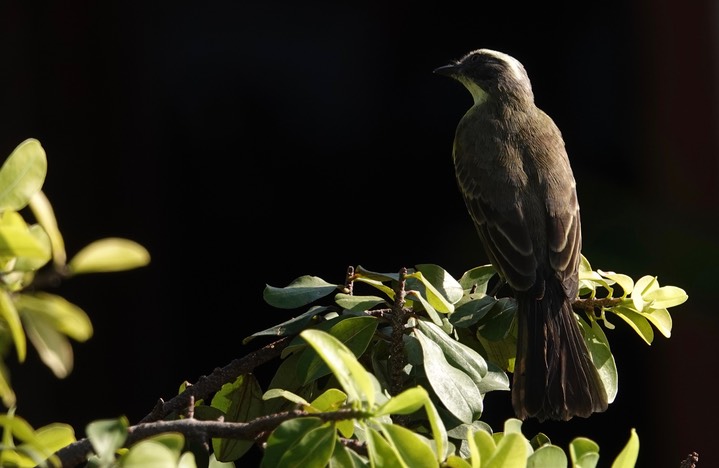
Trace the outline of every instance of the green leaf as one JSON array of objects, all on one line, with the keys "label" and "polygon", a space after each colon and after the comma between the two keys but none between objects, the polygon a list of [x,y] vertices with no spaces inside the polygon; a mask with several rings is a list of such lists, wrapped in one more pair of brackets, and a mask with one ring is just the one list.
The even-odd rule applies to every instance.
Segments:
[{"label": "green leaf", "polygon": [[632,327],[639,336],[648,344],[652,343],[654,335],[653,330],[647,319],[638,313],[624,306],[617,306],[609,310],[621,318]]},{"label": "green leaf", "polygon": [[128,452],[123,455],[121,459],[121,466],[124,468],[176,468],[179,460],[179,453],[170,449],[167,445],[152,439],[145,439],[131,447]]},{"label": "green leaf", "polygon": [[626,275],[613,272],[606,272],[599,270],[598,273],[604,277],[614,281],[622,288],[623,292],[622,298],[623,297],[633,292],[634,286],[634,282],[632,278]]},{"label": "green leaf", "polygon": [[[473,433],[472,438],[479,454],[479,458],[480,466],[484,467],[486,463],[488,463],[496,449],[496,443],[491,434],[483,430],[478,430]],[[474,459],[473,464],[474,466]]]},{"label": "green leaf", "polygon": [[30,138],[19,144],[5,161],[0,169],[0,212],[11,210],[17,211],[25,207],[33,195],[40,190],[44,183],[47,171],[47,161],[45,152],[38,140]]},{"label": "green leaf", "polygon": [[632,427],[629,441],[614,461],[611,468],[634,468],[637,461],[639,450],[639,439],[635,429]]},{"label": "green leaf", "polygon": [[367,284],[377,289],[387,295],[390,299],[394,300],[395,296],[395,293],[392,288],[384,284],[380,281],[372,278],[368,278],[360,276],[355,277],[355,281]]},{"label": "green leaf", "polygon": [[656,277],[648,276],[644,276],[636,282],[631,294],[635,309],[638,311],[642,311],[646,305],[646,301],[643,296],[654,290],[659,288]]},{"label": "green leaf", "polygon": [[382,432],[390,444],[395,449],[399,456],[407,466],[414,468],[437,468],[437,464],[435,455],[428,441],[420,435],[404,427],[393,424],[381,424]]},{"label": "green leaf", "polygon": [[498,443],[496,449],[487,462],[482,464],[482,468],[524,468],[526,465],[526,460],[528,455],[527,450],[527,440],[520,434],[514,433],[505,434]]},{"label": "green leaf", "polygon": [[39,190],[30,198],[29,206],[35,218],[46,233],[49,239],[52,251],[53,260],[55,264],[61,267],[65,267],[67,256],[63,237],[59,230],[54,212],[52,206],[43,191]]},{"label": "green leaf", "polygon": [[384,273],[374,272],[366,269],[361,266],[357,266],[355,270],[355,275],[364,278],[374,280],[380,282],[399,281],[399,273]]},{"label": "green leaf", "polygon": [[90,422],[86,427],[86,433],[94,451],[102,462],[109,463],[115,459],[115,451],[122,447],[127,437],[128,421],[124,416],[116,419],[107,419]]},{"label": "green leaf", "polygon": [[464,291],[461,284],[445,270],[439,266],[434,264],[419,264],[415,266],[423,275],[436,289],[448,301],[453,304],[457,303],[463,296]]},{"label": "green leaf", "polygon": [[69,261],[68,266],[70,272],[75,275],[79,274],[123,271],[141,267],[148,265],[150,261],[150,254],[143,246],[131,240],[113,237],[95,241],[89,244],[81,250]]},{"label": "green leaf", "polygon": [[441,466],[444,468],[479,468],[479,465],[476,466],[469,463],[464,459],[456,455],[450,455]]},{"label": "green leaf", "polygon": [[672,286],[663,286],[653,290],[643,295],[643,299],[647,302],[652,309],[664,309],[684,303],[688,298],[688,296],[684,290],[680,288]]},{"label": "green leaf", "polygon": [[420,330],[431,340],[438,344],[450,364],[462,370],[473,379],[476,385],[480,385],[484,376],[487,374],[488,370],[487,364],[485,360],[479,353],[457,341],[445,333],[442,329],[431,323],[419,319],[417,323]]},{"label": "green leaf", "polygon": [[476,267],[465,272],[460,279],[459,282],[463,289],[470,290],[475,287],[475,293],[482,294],[486,293],[488,281],[496,274],[495,268],[490,264]]},{"label": "green leaf", "polygon": [[338,289],[338,285],[331,284],[318,277],[314,276],[304,275],[294,280],[287,286],[283,288],[279,288],[267,285],[263,293],[264,300],[271,306],[284,309],[288,309],[300,307],[306,305],[330,294]]},{"label": "green leaf", "polygon": [[366,311],[379,304],[386,303],[385,299],[377,296],[358,296],[341,293],[338,293],[335,297],[335,302],[341,307],[348,310],[360,312]]},{"label": "green leaf", "polygon": [[479,332],[481,336],[491,341],[498,341],[507,337],[512,328],[516,316],[517,308],[516,301],[510,298],[500,298],[496,303],[488,315],[488,318],[484,321],[480,327]]},{"label": "green leaf", "polygon": [[410,290],[407,294],[407,298],[410,298],[419,302],[427,313],[428,317],[436,324],[440,326],[442,325],[442,320],[432,305],[423,297],[419,291],[414,290]]},{"label": "green leaf", "polygon": [[653,308],[647,308],[638,314],[644,317],[650,322],[667,338],[671,337],[672,319],[667,309],[657,309]]},{"label": "green leaf", "polygon": [[53,373],[58,378],[65,378],[71,373],[73,366],[73,354],[72,347],[68,339],[56,330],[53,323],[47,317],[40,314],[23,314],[23,321],[27,335],[37,351],[39,356],[42,361]]},{"label": "green leaf", "polygon": [[334,388],[329,388],[310,403],[311,408],[319,412],[335,411],[341,408],[347,400],[347,395],[338,389]]},{"label": "green leaf", "polygon": [[374,415],[379,416],[393,414],[398,414],[405,415],[413,413],[418,410],[429,401],[429,396],[427,392],[424,388],[419,386],[410,388],[393,397],[389,400],[376,411]]},{"label": "green leaf", "polygon": [[14,265],[14,269],[20,271],[33,271],[38,269],[49,261],[51,257],[51,248],[50,241],[46,233],[38,225],[32,226],[27,225],[21,215],[13,211],[6,211],[0,214],[0,258],[18,258],[19,265]]},{"label": "green leaf", "polygon": [[277,388],[272,389],[268,390],[262,395],[262,400],[269,400],[275,398],[283,398],[294,403],[298,405],[309,406],[310,404],[307,400],[302,397],[291,392],[286,390]]},{"label": "green leaf", "polygon": [[348,396],[348,401],[366,401],[370,408],[375,402],[374,386],[368,373],[357,360],[351,350],[336,338],[329,334],[318,330],[309,329],[304,331],[300,334],[317,352],[327,364]]},{"label": "green leaf", "polygon": [[424,291],[419,290],[421,295],[423,293],[427,300],[432,306],[436,310],[441,313],[450,313],[454,311],[454,307],[452,303],[447,300],[423,274],[420,270],[406,275],[406,278],[414,278],[420,281],[424,287]]},{"label": "green leaf", "polygon": [[25,334],[22,326],[18,312],[11,298],[5,290],[0,289],[0,319],[2,319],[6,322],[12,338],[18,358],[19,362],[24,362],[26,355],[26,347],[27,347]]},{"label": "green leaf", "polygon": [[9,372],[7,368],[4,363],[0,359],[0,398],[4,406],[8,408],[14,407],[16,402],[16,398],[15,394],[12,389],[10,383],[10,377]]},{"label": "green leaf", "polygon": [[545,468],[549,467],[554,468],[563,468],[568,466],[568,460],[565,452],[560,447],[553,445],[544,445],[537,450],[528,457],[526,468]]},{"label": "green leaf", "polygon": [[60,296],[43,292],[37,292],[29,294],[16,294],[15,299],[16,308],[24,321],[30,316],[35,316],[51,324],[58,331],[79,342],[83,342],[89,339],[93,334],[93,328],[90,319],[84,311]]},{"label": "green leaf", "polygon": [[583,437],[578,437],[571,441],[569,447],[570,457],[574,467],[579,468],[595,468],[599,458],[599,446],[591,440]]},{"label": "green leaf", "polygon": [[497,302],[497,299],[491,296],[484,296],[477,299],[473,299],[466,302],[457,307],[453,313],[449,315],[449,320],[452,325],[458,328],[466,328],[473,325],[485,317],[488,312],[490,312]]},{"label": "green leaf", "polygon": [[284,454],[293,446],[301,441],[304,436],[314,429],[318,428],[324,424],[319,418],[313,417],[305,417],[288,420],[281,423],[271,434],[267,441],[263,458],[261,463],[261,467],[266,468],[277,468]]},{"label": "green leaf", "polygon": [[[211,406],[221,410],[225,415],[225,421],[232,422],[248,422],[262,415],[262,391],[258,382],[253,374],[242,374],[234,382],[225,384],[221,388],[212,398]],[[232,461],[241,457],[254,445],[254,440],[227,439],[212,438],[212,445],[218,461]]]},{"label": "green leaf", "polygon": [[315,317],[320,314],[330,310],[330,308],[325,306],[313,306],[306,312],[289,320],[259,332],[257,332],[243,339],[243,344],[246,344],[254,338],[261,336],[269,336],[278,337],[294,335],[298,333],[302,330],[308,327]]},{"label": "green leaf", "polygon": [[487,358],[490,363],[496,363],[502,369],[509,372],[513,372],[514,366],[516,359],[517,337],[510,333],[506,338],[500,341],[490,341],[480,334],[476,335],[479,341],[486,352]]},{"label": "green leaf", "polygon": [[[353,355],[358,357],[363,354],[374,336],[378,323],[376,318],[369,316],[360,316],[356,317],[349,317],[337,321],[326,331],[344,345],[351,351]],[[317,353],[309,352],[304,352],[298,363],[300,373],[305,376],[303,384],[306,384],[323,376],[329,374],[330,369],[326,362]]]},{"label": "green leaf", "polygon": [[591,328],[581,317],[578,321],[583,332],[593,363],[597,369],[603,384],[607,397],[609,403],[612,403],[616,397],[618,390],[618,374],[615,361],[610,349],[608,340],[600,325],[594,320],[591,321]]},{"label": "green leaf", "polygon": [[368,428],[367,446],[372,468],[411,468],[402,459],[396,449],[373,428]]},{"label": "green leaf", "polygon": [[463,371],[454,367],[448,363],[439,345],[434,342],[419,330],[415,329],[412,333],[418,340],[422,348],[424,361],[424,372],[435,394],[449,411],[462,422],[471,423],[477,414],[481,414],[483,407],[483,401],[482,396],[472,379]]},{"label": "green leaf", "polygon": [[335,448],[328,466],[330,468],[364,468],[370,465],[355,452],[340,444],[335,444]]},{"label": "green leaf", "polygon": [[328,464],[334,450],[335,444],[337,439],[335,427],[331,424],[326,424],[309,431],[300,439],[290,447],[287,450],[280,459],[277,468],[325,468]]}]

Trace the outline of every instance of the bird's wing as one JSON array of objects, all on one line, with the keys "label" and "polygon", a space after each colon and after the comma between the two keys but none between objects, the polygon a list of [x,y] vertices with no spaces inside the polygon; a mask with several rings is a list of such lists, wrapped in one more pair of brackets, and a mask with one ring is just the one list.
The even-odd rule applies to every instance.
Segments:
[{"label": "bird's wing", "polygon": [[506,281],[516,290],[526,290],[532,287],[536,281],[537,262],[531,235],[524,212],[525,208],[520,203],[520,189],[503,186],[510,180],[505,168],[497,166],[492,163],[465,152],[466,148],[459,141],[455,148],[455,158],[457,179],[467,207],[482,240],[486,251],[492,263]]},{"label": "bird's wing", "polygon": [[562,138],[560,132],[554,123],[547,115],[540,111],[539,118],[542,123],[538,126],[546,133],[536,140],[541,144],[533,145],[534,150],[544,152],[548,157],[544,158],[549,169],[542,183],[547,216],[547,243],[550,266],[561,281],[568,297],[572,298],[576,296],[578,284],[578,269],[582,244],[580,215],[575,182]]}]

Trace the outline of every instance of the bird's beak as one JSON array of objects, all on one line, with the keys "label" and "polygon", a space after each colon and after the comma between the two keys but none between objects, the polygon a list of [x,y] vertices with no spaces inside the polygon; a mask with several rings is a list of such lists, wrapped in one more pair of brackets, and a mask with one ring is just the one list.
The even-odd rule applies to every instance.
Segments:
[{"label": "bird's beak", "polygon": [[437,68],[433,70],[433,73],[440,75],[451,77],[453,77],[456,75],[456,71],[458,67],[456,64],[449,64]]}]

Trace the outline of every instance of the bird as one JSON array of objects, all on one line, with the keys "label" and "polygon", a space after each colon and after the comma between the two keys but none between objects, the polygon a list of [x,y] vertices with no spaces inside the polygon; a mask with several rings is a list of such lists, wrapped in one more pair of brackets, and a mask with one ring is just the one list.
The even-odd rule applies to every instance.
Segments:
[{"label": "bird", "polygon": [[504,284],[512,289],[517,305],[517,348],[511,387],[512,407],[518,419],[558,420],[567,421],[576,416],[585,418],[608,409],[608,397],[597,369],[593,363],[571,304],[578,296],[578,273],[582,244],[581,222],[575,180],[562,134],[553,120],[535,104],[531,82],[522,63],[506,53],[483,48],[468,52],[463,57],[432,71],[458,81],[470,92],[474,103],[459,121],[455,133],[452,152],[457,184],[487,256]]}]

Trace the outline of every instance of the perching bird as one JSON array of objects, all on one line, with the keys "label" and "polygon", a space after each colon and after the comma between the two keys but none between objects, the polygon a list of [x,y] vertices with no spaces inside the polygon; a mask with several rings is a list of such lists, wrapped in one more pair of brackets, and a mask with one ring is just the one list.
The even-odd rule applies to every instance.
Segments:
[{"label": "perching bird", "polygon": [[608,407],[607,396],[598,372],[592,361],[572,308],[578,292],[578,275],[582,238],[576,186],[561,133],[551,118],[535,105],[530,81],[523,65],[508,54],[486,49],[480,49],[468,53],[458,61],[436,69],[435,73],[451,77],[463,84],[473,96],[474,104],[459,121],[454,140],[453,156],[458,184],[489,259],[501,277],[514,290],[517,303],[518,341],[512,388],[512,402],[517,417],[523,420],[531,416],[538,419],[569,420],[574,416],[587,417]]}]

